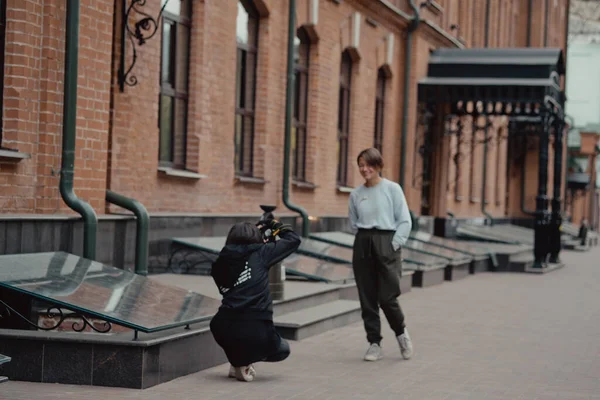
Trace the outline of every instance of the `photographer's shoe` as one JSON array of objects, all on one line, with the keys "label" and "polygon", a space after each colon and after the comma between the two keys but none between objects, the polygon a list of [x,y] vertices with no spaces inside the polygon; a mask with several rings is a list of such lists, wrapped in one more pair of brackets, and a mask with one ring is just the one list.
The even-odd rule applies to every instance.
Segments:
[{"label": "photographer's shoe", "polygon": [[256,373],[252,365],[241,367],[236,367],[235,370],[235,376],[238,381],[246,382],[250,382],[254,380]]},{"label": "photographer's shoe", "polygon": [[[234,366],[230,365],[230,367],[228,377],[231,378],[236,378],[236,369]],[[254,367],[252,365],[249,367],[254,375],[256,374]]]}]

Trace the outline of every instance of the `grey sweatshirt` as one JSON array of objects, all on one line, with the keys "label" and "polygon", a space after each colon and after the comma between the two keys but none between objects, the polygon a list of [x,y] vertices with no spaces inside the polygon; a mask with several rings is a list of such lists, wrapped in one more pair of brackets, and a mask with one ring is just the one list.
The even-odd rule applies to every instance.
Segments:
[{"label": "grey sweatshirt", "polygon": [[353,190],[350,195],[349,204],[349,219],[352,231],[355,233],[360,229],[375,229],[395,231],[392,242],[394,249],[396,250],[406,243],[412,228],[412,223],[409,210],[404,193],[400,185],[384,178],[380,183],[372,187],[367,187],[363,184]]}]

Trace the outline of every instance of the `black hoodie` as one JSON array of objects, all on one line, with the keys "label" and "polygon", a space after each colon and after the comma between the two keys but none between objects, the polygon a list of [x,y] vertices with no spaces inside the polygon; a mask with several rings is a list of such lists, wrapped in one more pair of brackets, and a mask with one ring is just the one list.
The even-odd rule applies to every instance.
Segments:
[{"label": "black hoodie", "polygon": [[301,242],[300,237],[292,230],[280,232],[278,241],[272,243],[243,245],[226,245],[221,251],[217,259],[212,266],[211,274],[223,298],[219,313],[229,315],[234,315],[238,318],[257,319],[265,319],[272,320],[272,300],[269,289],[268,272],[270,267],[278,263],[297,250]]}]

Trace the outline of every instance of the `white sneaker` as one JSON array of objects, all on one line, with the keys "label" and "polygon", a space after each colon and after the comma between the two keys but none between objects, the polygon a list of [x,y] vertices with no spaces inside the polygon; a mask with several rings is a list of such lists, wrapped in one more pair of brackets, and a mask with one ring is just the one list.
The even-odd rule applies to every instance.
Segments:
[{"label": "white sneaker", "polygon": [[377,343],[372,343],[368,349],[364,357],[365,362],[366,361],[375,361],[379,360],[383,357],[383,353],[381,348],[380,345],[376,344]]},{"label": "white sneaker", "polygon": [[[236,370],[234,366],[230,365],[230,367],[228,377],[231,378],[236,378]],[[252,365],[248,367],[252,370],[252,374],[256,375],[256,373],[254,368]]]},{"label": "white sneaker", "polygon": [[405,329],[403,334],[397,336],[397,338],[400,348],[402,357],[407,360],[411,358],[413,354],[413,347],[411,339],[407,330]]},{"label": "white sneaker", "polygon": [[[238,367],[234,368],[234,374],[235,378],[239,381],[248,382],[254,381],[253,380],[256,374],[255,370],[252,365],[248,365],[250,366]],[[231,375],[231,369],[230,371],[230,377]]]}]

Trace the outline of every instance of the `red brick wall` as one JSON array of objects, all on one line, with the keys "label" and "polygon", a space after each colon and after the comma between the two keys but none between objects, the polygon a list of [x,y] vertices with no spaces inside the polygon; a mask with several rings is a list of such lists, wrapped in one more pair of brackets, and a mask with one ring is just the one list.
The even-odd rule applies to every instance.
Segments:
[{"label": "red brick wall", "polygon": [[[62,128],[62,106],[64,71],[65,22],[65,1],[19,0],[7,0],[7,20],[3,125],[3,145],[31,154],[31,158],[16,164],[0,162],[0,180],[2,187],[1,203],[3,213],[54,213],[68,210],[60,199],[58,188],[61,158]],[[78,91],[77,140],[75,189],[78,196],[88,201],[98,210],[103,209],[106,174],[106,159],[108,144],[108,121],[113,8],[110,0],[81,0],[81,18]]]},{"label": "red brick wall", "polygon": [[[140,82],[120,93],[116,79],[120,49],[120,16],[113,31],[113,10],[121,10],[121,0],[82,0],[81,19],[75,191],[101,214],[106,211],[104,196],[106,188],[138,199],[152,212],[256,213],[261,203],[281,204],[287,56],[287,1],[261,1],[262,14],[259,37],[254,156],[254,171],[265,183],[239,183],[233,175],[236,47],[235,28],[237,9],[236,0],[193,1],[188,124],[187,169],[206,176],[203,180],[166,176],[158,171],[158,108],[161,32],[137,49],[137,62],[132,72]],[[350,187],[362,183],[354,162],[357,152],[373,144],[376,73],[385,61],[381,54],[387,35],[394,36],[393,56],[387,85],[384,136],[385,177],[399,180],[402,119],[408,118],[405,189],[412,210],[420,211],[421,191],[413,178],[419,174],[420,158],[414,155],[417,124],[416,81],[426,75],[430,50],[455,44],[424,22],[413,37],[413,58],[404,60],[406,20],[373,0],[345,0],[338,4],[329,0],[320,0],[316,31],[318,38],[310,52],[307,180],[318,186],[314,189],[291,187],[292,201],[305,207],[311,215],[346,215],[348,195],[336,188],[336,160],[338,83],[341,53],[352,42],[352,14],[360,12],[360,40],[353,68],[348,174]],[[0,201],[3,213],[60,213],[68,211],[58,193],[62,123],[65,10],[65,0],[8,0],[8,19],[3,119],[4,144],[33,155],[17,164],[0,163]],[[526,1],[491,1],[490,32],[491,47],[524,46],[526,39]],[[460,0],[443,0],[441,10],[423,10],[423,16],[453,37],[458,32],[449,28],[461,21],[460,36],[467,45],[483,46],[485,6],[477,18],[458,6]],[[566,0],[551,1],[549,45],[563,46]],[[533,46],[542,45],[545,0],[534,0]],[[470,204],[467,195],[461,204],[448,197],[448,206],[463,216],[480,216],[480,204]],[[405,63],[411,63],[409,114],[402,116]],[[506,210],[504,199],[489,186],[490,212],[500,217]],[[310,19],[310,0],[298,0],[299,25]],[[488,179],[495,179],[497,165],[504,171],[505,158],[488,166]],[[156,0],[143,8],[151,15],[157,15],[160,5]],[[401,11],[411,13],[407,1],[391,2]],[[127,62],[131,61],[131,46],[128,41]],[[366,21],[367,16],[376,22],[376,27]],[[464,181],[464,192],[471,183]],[[509,185],[501,180],[497,187]],[[471,172],[463,168],[464,177]]]}]

